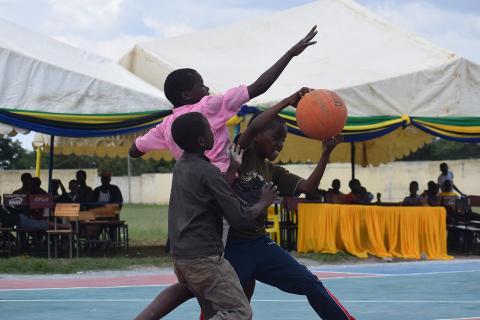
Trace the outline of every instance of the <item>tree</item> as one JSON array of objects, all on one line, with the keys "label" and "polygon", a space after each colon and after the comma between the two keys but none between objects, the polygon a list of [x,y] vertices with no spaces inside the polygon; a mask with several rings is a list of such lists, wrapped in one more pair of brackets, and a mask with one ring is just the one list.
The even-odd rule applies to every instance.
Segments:
[{"label": "tree", "polygon": [[401,160],[408,161],[442,160],[476,159],[480,157],[480,144],[472,143],[463,143],[445,140],[436,138],[433,142],[424,146]]},{"label": "tree", "polygon": [[11,137],[2,137],[0,140],[0,169],[32,169],[35,164],[35,156],[33,152],[29,152],[23,148],[19,141],[13,141]]}]

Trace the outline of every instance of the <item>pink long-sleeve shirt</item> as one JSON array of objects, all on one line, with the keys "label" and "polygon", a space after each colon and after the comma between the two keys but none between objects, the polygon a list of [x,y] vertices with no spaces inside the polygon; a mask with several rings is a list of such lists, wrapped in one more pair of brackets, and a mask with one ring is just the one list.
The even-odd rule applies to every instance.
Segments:
[{"label": "pink long-sleeve shirt", "polygon": [[227,120],[239,112],[241,106],[249,100],[247,86],[243,85],[227,90],[223,95],[207,96],[203,98],[196,104],[182,106],[174,109],[172,114],[168,116],[158,125],[142,136],[137,138],[135,142],[137,149],[144,153],[154,150],[168,149],[177,160],[184,152],[174,142],[171,132],[171,127],[175,119],[181,115],[190,112],[198,112],[204,115],[209,122],[214,136],[214,144],[213,148],[205,153],[212,163],[219,168],[222,173],[227,171],[229,164],[229,159],[228,150],[230,143],[229,135],[226,124]]}]

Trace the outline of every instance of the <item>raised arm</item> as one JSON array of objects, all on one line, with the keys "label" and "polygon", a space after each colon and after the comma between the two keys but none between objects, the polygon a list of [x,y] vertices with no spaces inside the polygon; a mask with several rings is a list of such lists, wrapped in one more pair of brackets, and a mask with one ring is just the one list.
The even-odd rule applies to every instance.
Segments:
[{"label": "raised arm", "polygon": [[164,123],[162,122],[155,127],[151,129],[144,135],[137,138],[130,147],[129,152],[130,157],[134,158],[138,158],[142,156],[146,153],[153,150],[162,150],[168,148],[168,144],[164,135]]},{"label": "raised arm", "polygon": [[246,129],[238,139],[237,144],[242,148],[246,148],[250,143],[258,132],[259,132],[269,124],[275,116],[279,114],[282,110],[289,106],[296,107],[300,99],[307,93],[313,89],[303,87],[299,90],[290,96],[284,99],[275,105],[260,114],[253,119]]},{"label": "raised arm", "polygon": [[317,26],[314,26],[307,35],[296,44],[290,49],[273,65],[258,78],[255,82],[248,86],[249,99],[252,99],[266,92],[277,79],[291,60],[296,56],[302,53],[307,47],[312,45],[316,43],[316,41],[310,41],[314,38],[318,31],[316,30]]},{"label": "raised arm", "polygon": [[323,141],[323,152],[321,158],[316,167],[308,179],[300,181],[295,192],[299,194],[303,193],[308,195],[316,191],[323,175],[329,159],[331,153],[338,143],[343,142],[343,136],[339,135],[338,136],[327,139]]},{"label": "raised arm", "polygon": [[129,150],[129,154],[131,158],[138,158],[144,155],[146,153],[144,153],[139,150],[138,149],[134,141],[131,146]]}]

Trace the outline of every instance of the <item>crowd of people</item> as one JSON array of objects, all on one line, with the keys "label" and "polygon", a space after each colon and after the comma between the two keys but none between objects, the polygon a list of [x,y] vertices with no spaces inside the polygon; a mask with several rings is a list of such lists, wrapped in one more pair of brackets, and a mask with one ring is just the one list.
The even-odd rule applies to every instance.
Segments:
[{"label": "crowd of people", "polygon": [[[455,201],[464,195],[454,183],[453,173],[449,169],[447,163],[440,163],[440,169],[441,173],[438,177],[437,182],[433,181],[429,181],[427,185],[427,189],[420,193],[419,183],[416,181],[411,181],[409,187],[409,194],[399,204],[406,206],[444,206],[448,208],[455,208]],[[331,184],[331,188],[327,190],[318,190],[315,194],[306,196],[312,200],[320,200],[327,203],[346,204],[357,204],[382,203],[381,194],[377,193],[376,198],[364,187],[358,179],[353,179],[349,181],[350,193],[343,193],[341,190],[341,181],[338,179],[334,179]]]},{"label": "crowd of people", "polygon": [[[83,170],[78,170],[74,179],[68,182],[68,192],[60,179],[52,179],[51,186],[51,192],[54,203],[80,203],[86,208],[93,207],[105,204],[117,204],[121,207],[123,203],[123,199],[122,194],[118,186],[111,184],[111,173],[107,171],[100,173],[101,185],[93,189],[87,185],[87,173]],[[44,219],[44,209],[30,209],[28,203],[20,205],[11,205],[5,203],[0,208],[0,225],[3,227],[15,227],[43,230],[47,230],[51,226],[51,222]],[[26,172],[21,175],[21,187],[12,193],[16,195],[48,195],[48,192],[41,187],[42,183],[40,177],[33,177],[30,173]],[[69,226],[56,225],[61,228],[69,228]]]}]

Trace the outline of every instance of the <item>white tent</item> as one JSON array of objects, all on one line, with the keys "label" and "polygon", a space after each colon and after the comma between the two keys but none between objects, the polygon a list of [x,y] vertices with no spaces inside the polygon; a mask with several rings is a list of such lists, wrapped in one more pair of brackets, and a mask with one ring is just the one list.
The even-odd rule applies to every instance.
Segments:
[{"label": "white tent", "polygon": [[[77,124],[86,123],[94,124],[119,122],[138,116],[132,112],[146,112],[156,110],[167,110],[172,107],[161,91],[132,74],[114,62],[25,29],[0,18],[0,134],[15,134],[14,127],[50,133],[49,121],[73,122]],[[56,127],[59,136],[71,134],[62,134],[62,128]],[[94,117],[102,115],[102,120],[95,120]]]},{"label": "white tent", "polygon": [[[410,117],[442,117],[461,116],[480,117],[480,67],[410,33],[401,30],[375,15],[352,0],[320,0],[302,6],[220,28],[197,32],[173,38],[152,41],[138,44],[122,58],[121,65],[160,89],[168,72],[180,67],[192,67],[199,71],[212,92],[221,92],[230,87],[243,83],[250,83],[265,70],[314,25],[318,26],[317,44],[308,49],[300,56],[295,58],[268,92],[248,104],[270,106],[303,86],[336,90],[348,104],[349,116],[371,117],[376,116],[389,116],[404,120],[405,124],[410,123]],[[404,130],[399,129],[378,139],[357,143],[357,162],[364,164],[387,162],[410,153],[433,138],[412,126]],[[309,146],[304,138],[290,137],[282,161],[317,159],[321,148]],[[331,158],[335,161],[346,161],[350,159],[347,145],[343,145]]]}]

